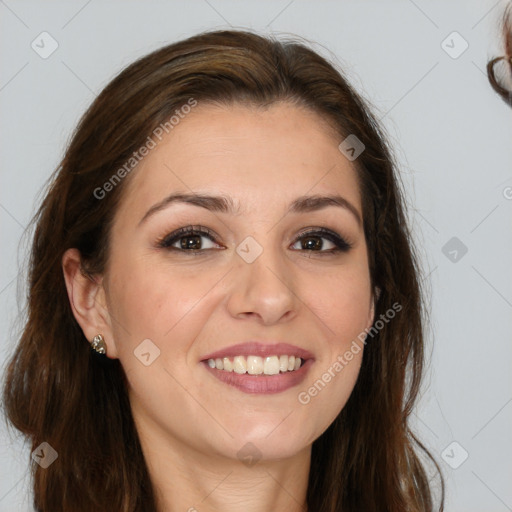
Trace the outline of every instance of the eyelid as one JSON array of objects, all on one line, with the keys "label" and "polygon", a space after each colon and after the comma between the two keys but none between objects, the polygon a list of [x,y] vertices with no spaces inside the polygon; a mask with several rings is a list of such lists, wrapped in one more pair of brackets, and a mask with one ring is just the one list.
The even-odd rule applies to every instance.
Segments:
[{"label": "eyelid", "polygon": [[[302,238],[309,235],[312,236],[317,236],[321,238],[326,238],[336,245],[340,251],[347,251],[353,248],[353,243],[349,239],[342,235],[330,229],[322,227],[315,227],[311,228],[308,228],[304,231],[300,232],[293,241],[292,245],[294,244]],[[310,252],[326,253],[333,252],[332,248],[331,250],[321,251],[312,251]]]},{"label": "eyelid", "polygon": [[[186,250],[177,248],[172,246],[176,241],[183,237],[190,236],[206,236],[217,245],[221,245],[218,241],[218,236],[213,230],[201,225],[187,225],[179,228],[169,233],[158,239],[156,243],[157,247],[187,253],[196,254],[205,253],[213,249]],[[332,249],[316,251],[308,249],[301,249],[297,252],[315,252],[321,254],[331,254],[339,252],[346,252],[353,248],[353,243],[345,237],[330,229],[322,227],[309,227],[298,233],[291,244],[294,245],[303,238],[309,235],[328,239],[331,243],[335,244],[336,248]]]},{"label": "eyelid", "polygon": [[[182,237],[189,236],[208,236],[215,244],[220,245],[217,239],[219,238],[214,231],[204,226],[198,225],[187,225],[179,228],[165,235],[157,240],[156,244],[158,248],[172,249],[171,244]],[[182,252],[195,252],[193,251],[186,251],[182,250]]]}]

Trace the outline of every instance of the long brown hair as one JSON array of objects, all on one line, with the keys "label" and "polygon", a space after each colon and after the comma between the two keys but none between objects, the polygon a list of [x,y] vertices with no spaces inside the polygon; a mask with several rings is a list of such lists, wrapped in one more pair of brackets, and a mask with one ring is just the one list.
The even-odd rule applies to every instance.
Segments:
[{"label": "long brown hair", "polygon": [[[60,262],[66,249],[77,248],[83,259],[83,272],[92,277],[103,272],[108,260],[110,226],[129,176],[115,185],[103,201],[94,192],[108,181],[146,141],[156,128],[191,99],[228,105],[249,103],[261,106],[284,100],[309,108],[331,123],[342,141],[352,133],[366,146],[354,164],[360,184],[371,281],[381,292],[374,315],[377,320],[398,302],[403,310],[374,334],[366,347],[358,380],[347,404],[327,430],[313,443],[307,502],[310,512],[430,512],[435,507],[426,467],[419,458],[423,452],[439,472],[438,465],[407,426],[418,391],[424,364],[424,330],[425,317],[417,261],[409,232],[402,189],[391,152],[369,107],[330,63],[298,40],[275,40],[244,31],[219,31],[203,33],[157,50],[126,68],[100,93],[81,120],[33,221],[35,228],[29,266],[28,315],[23,333],[8,366],[4,391],[5,409],[12,424],[30,439],[33,449],[47,441],[58,453],[58,459],[46,469],[33,463],[34,504],[38,511],[155,511],[155,498],[130,409],[123,370],[118,360],[104,360],[93,353],[71,311]],[[445,490],[441,477],[441,511]]]}]

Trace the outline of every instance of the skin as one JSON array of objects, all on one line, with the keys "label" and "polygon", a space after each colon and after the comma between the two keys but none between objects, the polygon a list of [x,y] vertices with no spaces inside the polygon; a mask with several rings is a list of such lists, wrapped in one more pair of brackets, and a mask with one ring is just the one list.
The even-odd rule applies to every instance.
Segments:
[{"label": "skin", "polygon": [[[256,512],[272,510],[304,511],[312,443],[325,431],[346,404],[359,373],[362,350],[306,405],[299,402],[297,394],[308,389],[373,321],[374,307],[363,228],[348,209],[333,205],[314,212],[285,214],[289,204],[299,196],[338,193],[353,205],[362,219],[361,200],[355,169],[337,148],[341,140],[317,114],[285,102],[264,109],[246,106],[222,107],[201,103],[149,153],[130,177],[112,227],[110,256],[106,272],[92,281],[79,272],[80,256],[74,248],[67,251],[62,261],[70,301],[76,318],[89,341],[100,332],[107,342],[108,357],[120,359],[128,379],[130,403],[161,511],[237,511]],[[253,339],[289,342],[311,351],[316,359],[303,383],[277,394],[247,394],[218,380],[207,371],[201,361],[209,352]],[[172,204],[139,223],[147,211],[172,192],[193,192],[230,195],[240,206],[240,215],[216,212],[188,204]],[[203,254],[196,255],[156,247],[158,240],[179,227],[198,224],[212,229],[218,236],[214,242],[202,237]],[[328,239],[317,237],[321,249],[308,251],[298,237],[307,228],[328,227],[352,243],[350,251],[322,255],[322,251],[334,247]],[[240,257],[235,248],[249,235],[263,247],[263,253],[250,265]],[[133,353],[144,339],[151,339],[161,354],[147,367]],[[251,467],[242,463],[236,453],[250,441],[261,452],[261,459]]]}]

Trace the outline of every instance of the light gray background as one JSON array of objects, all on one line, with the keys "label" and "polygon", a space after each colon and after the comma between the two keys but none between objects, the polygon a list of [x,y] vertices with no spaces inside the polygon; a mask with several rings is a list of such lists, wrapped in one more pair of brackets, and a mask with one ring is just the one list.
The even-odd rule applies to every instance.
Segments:
[{"label": "light gray background", "polygon": [[[428,2],[423,0],[365,2],[247,1],[198,0],[187,2],[107,2],[93,1],[43,3],[0,0],[1,75],[0,80],[1,158],[0,219],[2,230],[0,290],[0,361],[2,365],[16,342],[17,279],[24,252],[17,249],[20,237],[31,216],[42,185],[58,163],[73,128],[94,97],[121,68],[155,48],[203,30],[223,27],[252,28],[262,32],[293,33],[317,42],[316,49],[342,66],[358,90],[373,102],[397,152],[412,209],[411,219],[421,250],[426,281],[431,289],[431,362],[414,419],[419,434],[441,463],[447,484],[447,512],[504,512],[512,509],[512,416],[511,327],[512,297],[510,256],[511,252],[512,168],[512,113],[491,89],[484,74],[487,58],[502,53],[496,26],[504,3],[491,1]],[[0,511],[32,511],[28,468],[29,448],[2,426],[0,430]],[[51,56],[44,60],[30,46],[43,30],[49,32],[60,46]],[[445,53],[441,42],[456,30],[470,46],[456,59]],[[454,263],[442,252],[443,246],[456,236],[469,250]],[[463,42],[452,36],[445,43],[458,53]],[[461,462],[462,448],[470,455],[456,470],[448,465]]]}]

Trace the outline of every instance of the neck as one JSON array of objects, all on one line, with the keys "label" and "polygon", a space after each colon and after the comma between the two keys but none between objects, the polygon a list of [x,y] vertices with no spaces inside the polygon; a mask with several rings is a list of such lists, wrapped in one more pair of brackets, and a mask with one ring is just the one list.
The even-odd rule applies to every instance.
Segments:
[{"label": "neck", "polygon": [[178,440],[165,435],[156,428],[148,429],[146,424],[143,435],[139,435],[143,452],[156,495],[157,512],[238,512],[242,509],[246,512],[267,512],[271,510],[285,510],[289,512],[307,512],[306,497],[311,458],[311,445],[289,458],[271,460],[263,458],[250,466],[239,460],[197,450]]}]

